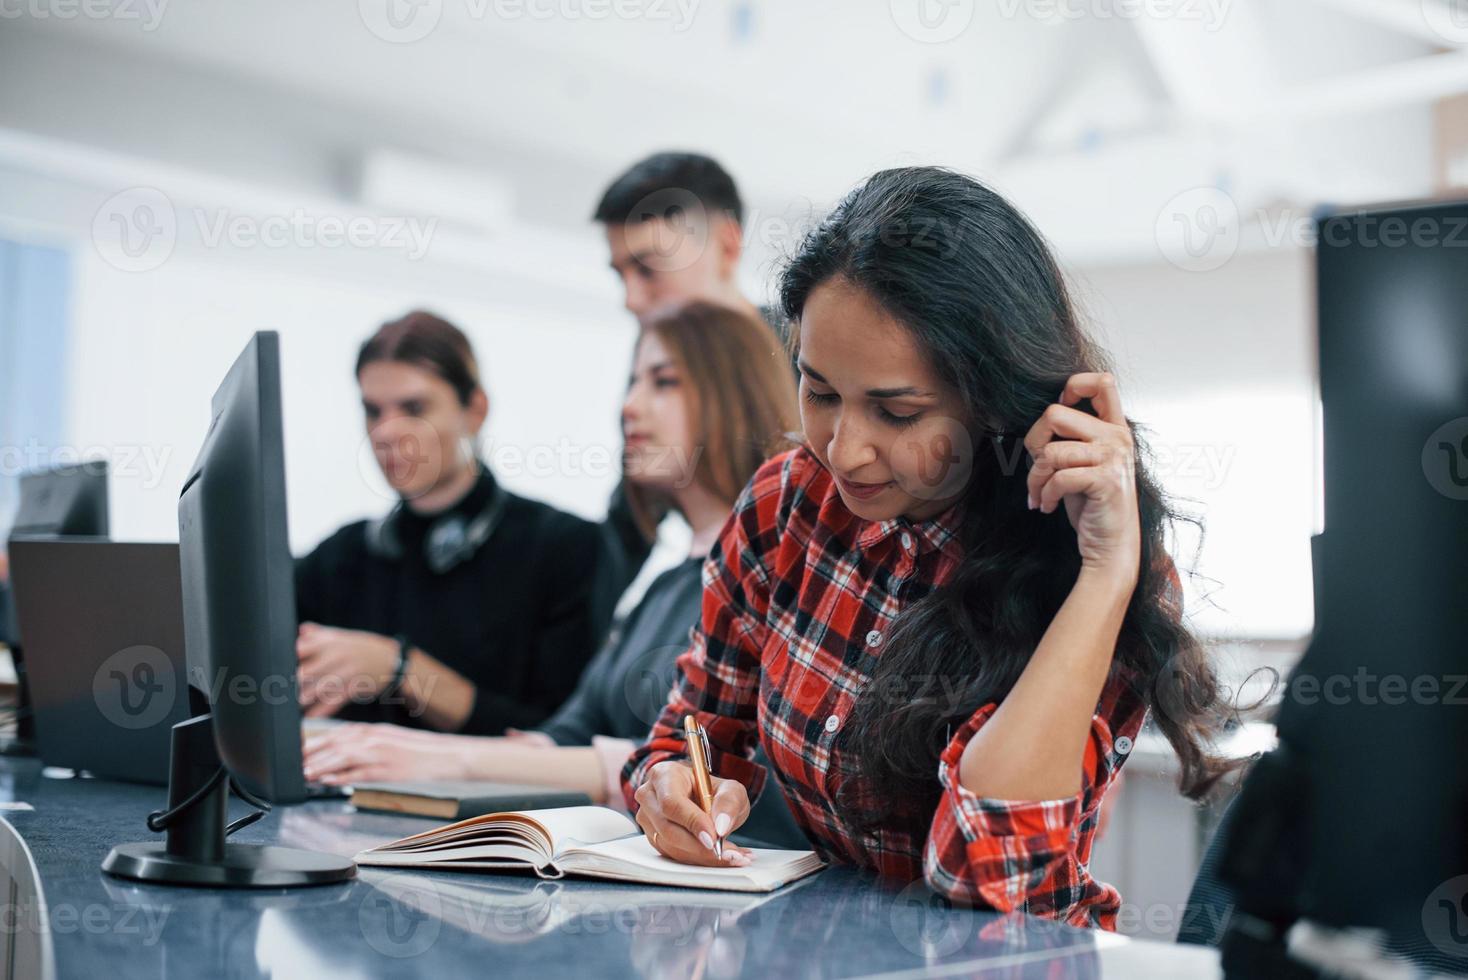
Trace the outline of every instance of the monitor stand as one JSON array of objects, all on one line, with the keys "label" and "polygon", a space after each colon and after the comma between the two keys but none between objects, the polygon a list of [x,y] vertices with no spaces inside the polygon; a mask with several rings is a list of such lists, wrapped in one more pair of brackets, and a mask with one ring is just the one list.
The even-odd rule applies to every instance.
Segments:
[{"label": "monitor stand", "polygon": [[351,860],[325,853],[268,845],[225,842],[229,778],[217,778],[223,764],[215,745],[211,716],[206,713],[173,726],[168,801],[170,811],[188,802],[167,825],[164,840],[116,845],[102,863],[102,870],[113,876],[156,883],[224,888],[278,888],[329,884],[353,879],[357,868]]}]

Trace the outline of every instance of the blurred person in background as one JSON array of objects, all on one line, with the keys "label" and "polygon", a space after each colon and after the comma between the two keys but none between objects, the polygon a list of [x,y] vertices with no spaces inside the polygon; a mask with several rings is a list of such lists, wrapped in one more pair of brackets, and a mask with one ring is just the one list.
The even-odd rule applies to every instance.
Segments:
[{"label": "blurred person in background", "polygon": [[475,443],[490,409],[470,343],[457,327],[427,312],[414,312],[382,326],[360,349],[355,371],[374,457],[399,501],[384,518],[345,525],[296,564],[300,697],[306,716],[385,721],[445,731],[492,733],[539,724],[564,702],[606,631],[620,573],[620,555],[609,552],[600,526],[504,490],[481,460]]},{"label": "blurred person in background", "polygon": [[625,308],[643,322],[659,312],[690,300],[707,300],[753,316],[766,316],[738,287],[738,270],[743,251],[744,206],[732,176],[716,161],[699,153],[661,152],[642,159],[612,181],[597,204],[592,218],[603,226],[610,254],[610,263],[623,285]]},{"label": "blurred person in background", "polygon": [[[614,629],[566,704],[536,730],[495,738],[429,733],[388,725],[345,726],[309,737],[304,758],[308,778],[334,784],[411,779],[486,780],[542,784],[583,791],[595,802],[623,806],[618,786],[620,768],[659,712],[673,681],[674,658],[686,648],[691,628],[700,616],[704,561],[742,488],[769,453],[783,447],[798,423],[795,388],[777,337],[763,321],[746,313],[695,302],[647,323],[639,338],[621,415],[625,440],[623,488],[641,535],[649,539],[655,530],[650,514],[666,505],[678,511],[694,530],[687,558],[655,579],[632,612]],[[750,837],[770,843],[805,846],[780,792],[767,793],[745,830]]]},{"label": "blurred person in background", "polygon": [[[714,159],[699,153],[664,151],[642,159],[617,176],[604,191],[595,208],[592,219],[603,226],[612,268],[622,282],[625,308],[642,322],[691,301],[705,301],[721,305],[771,324],[784,345],[783,321],[771,309],[758,307],[739,289],[738,272],[743,252],[744,205],[733,177]],[[655,540],[643,533],[618,489],[609,504],[607,526],[609,546],[621,553],[626,586],[648,558]],[[644,515],[656,528],[665,514],[656,511]]]}]

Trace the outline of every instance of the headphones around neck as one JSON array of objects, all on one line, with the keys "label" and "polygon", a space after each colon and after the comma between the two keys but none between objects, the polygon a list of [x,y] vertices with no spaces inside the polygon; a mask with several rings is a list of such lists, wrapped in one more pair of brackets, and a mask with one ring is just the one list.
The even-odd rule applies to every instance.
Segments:
[{"label": "headphones around neck", "polygon": [[[423,544],[424,559],[430,571],[440,576],[471,558],[487,541],[502,517],[507,499],[507,493],[496,484],[489,499],[477,515],[470,518],[458,513],[452,513],[434,520],[430,525]],[[398,527],[407,504],[400,501],[387,515],[365,525],[366,550],[374,556],[392,561],[402,561],[405,552]]]}]

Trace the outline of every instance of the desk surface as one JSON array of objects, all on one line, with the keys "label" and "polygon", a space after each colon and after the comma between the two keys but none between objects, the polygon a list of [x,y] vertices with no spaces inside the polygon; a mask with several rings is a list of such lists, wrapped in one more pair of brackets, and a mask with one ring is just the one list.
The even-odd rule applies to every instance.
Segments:
[{"label": "desk surface", "polygon": [[[430,976],[825,977],[951,975],[1000,977],[1208,977],[1220,973],[1213,951],[1145,942],[1065,927],[1043,920],[949,908],[918,884],[904,889],[850,870],[831,869],[767,897],[638,887],[588,881],[545,882],[531,876],[362,870],[350,884],[294,890],[240,891],[159,887],[126,883],[101,874],[99,864],[113,843],[149,838],[142,819],[164,801],[161,789],[82,779],[48,779],[33,761],[0,762],[0,801],[11,801],[0,823],[0,862],[9,876],[9,945],[0,961],[15,976],[42,975],[30,964],[51,962],[58,977],[330,977]],[[356,812],[343,801],[320,801],[278,811],[232,838],[324,850],[343,855],[432,825],[428,820]]]}]

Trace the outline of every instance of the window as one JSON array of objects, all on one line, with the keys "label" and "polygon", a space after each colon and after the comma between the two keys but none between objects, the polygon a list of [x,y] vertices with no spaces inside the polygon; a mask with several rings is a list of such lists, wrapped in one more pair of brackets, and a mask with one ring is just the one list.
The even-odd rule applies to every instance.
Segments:
[{"label": "window", "polygon": [[19,474],[47,464],[63,435],[65,418],[68,305],[71,271],[69,254],[61,249],[0,239],[0,527],[9,528],[17,503]]}]

